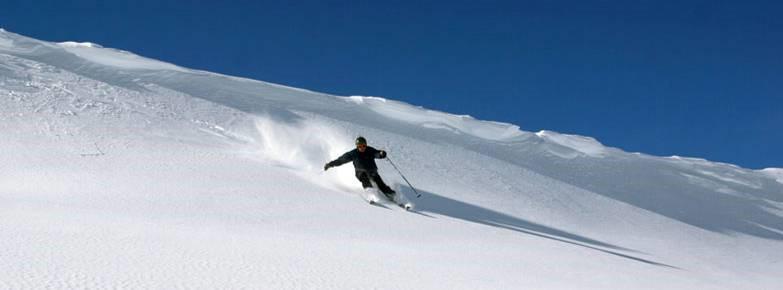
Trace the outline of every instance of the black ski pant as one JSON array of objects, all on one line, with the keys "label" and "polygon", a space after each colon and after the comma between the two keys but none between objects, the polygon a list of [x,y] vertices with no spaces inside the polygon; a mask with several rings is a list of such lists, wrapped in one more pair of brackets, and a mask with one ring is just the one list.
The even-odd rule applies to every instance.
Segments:
[{"label": "black ski pant", "polygon": [[360,171],[358,169],[355,173],[357,178],[362,184],[363,188],[368,188],[372,187],[371,181],[375,183],[380,191],[385,194],[391,194],[395,192],[392,189],[384,183],[377,171]]}]

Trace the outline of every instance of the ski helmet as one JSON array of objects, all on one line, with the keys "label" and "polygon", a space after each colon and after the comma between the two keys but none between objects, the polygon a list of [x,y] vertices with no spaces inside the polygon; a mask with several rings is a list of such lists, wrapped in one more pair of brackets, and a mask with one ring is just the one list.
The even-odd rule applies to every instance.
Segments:
[{"label": "ski helmet", "polygon": [[361,144],[366,145],[367,143],[366,139],[364,137],[360,136],[355,139],[355,145],[359,145]]}]

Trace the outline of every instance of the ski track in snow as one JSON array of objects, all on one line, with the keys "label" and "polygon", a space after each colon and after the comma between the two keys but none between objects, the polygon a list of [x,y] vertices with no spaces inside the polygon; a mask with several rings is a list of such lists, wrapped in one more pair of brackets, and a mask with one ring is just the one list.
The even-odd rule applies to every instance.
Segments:
[{"label": "ski track in snow", "polygon": [[[0,30],[0,133],[0,233],[0,288],[160,288],[375,289],[565,289],[577,287],[598,289],[768,289],[776,287],[783,260],[783,184],[779,169],[751,170],[700,159],[633,154],[605,146],[593,138],[543,131],[531,134],[514,125],[477,120],[374,97],[338,97],[277,85],[186,69],[126,52],[86,43],[47,43]],[[422,195],[420,200],[386,160],[377,160],[384,179],[417,206],[413,213],[394,206],[376,207],[366,204],[350,164],[323,172],[323,164],[350,149],[356,135],[366,136],[374,148],[385,149]]]}]

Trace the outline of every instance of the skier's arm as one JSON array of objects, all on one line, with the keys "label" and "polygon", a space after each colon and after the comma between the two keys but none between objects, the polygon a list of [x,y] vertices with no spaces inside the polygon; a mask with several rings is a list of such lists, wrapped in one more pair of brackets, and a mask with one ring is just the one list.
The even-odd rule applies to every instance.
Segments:
[{"label": "skier's arm", "polygon": [[324,170],[326,170],[329,168],[339,166],[352,161],[354,159],[354,155],[353,152],[355,151],[349,151],[338,158],[334,160],[329,162],[325,165]]}]

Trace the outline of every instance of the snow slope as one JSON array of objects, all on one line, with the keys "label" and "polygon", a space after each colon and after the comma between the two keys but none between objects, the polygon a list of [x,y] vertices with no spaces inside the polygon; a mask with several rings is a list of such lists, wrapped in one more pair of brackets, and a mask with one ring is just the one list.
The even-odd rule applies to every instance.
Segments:
[{"label": "snow slope", "polygon": [[[93,44],[45,42],[0,30],[0,198],[0,288],[160,288],[372,289],[776,289],[783,269],[783,194],[779,168],[759,171],[694,158],[648,156],[607,147],[592,138],[548,132],[527,133],[515,125],[477,120],[374,97],[341,97],[185,68]],[[365,204],[349,164],[323,173],[322,164],[350,149],[354,136],[365,135],[372,146],[383,148],[423,195],[419,199],[386,161],[378,160],[382,176],[416,204],[416,211],[409,213],[390,205],[378,207]]]}]

